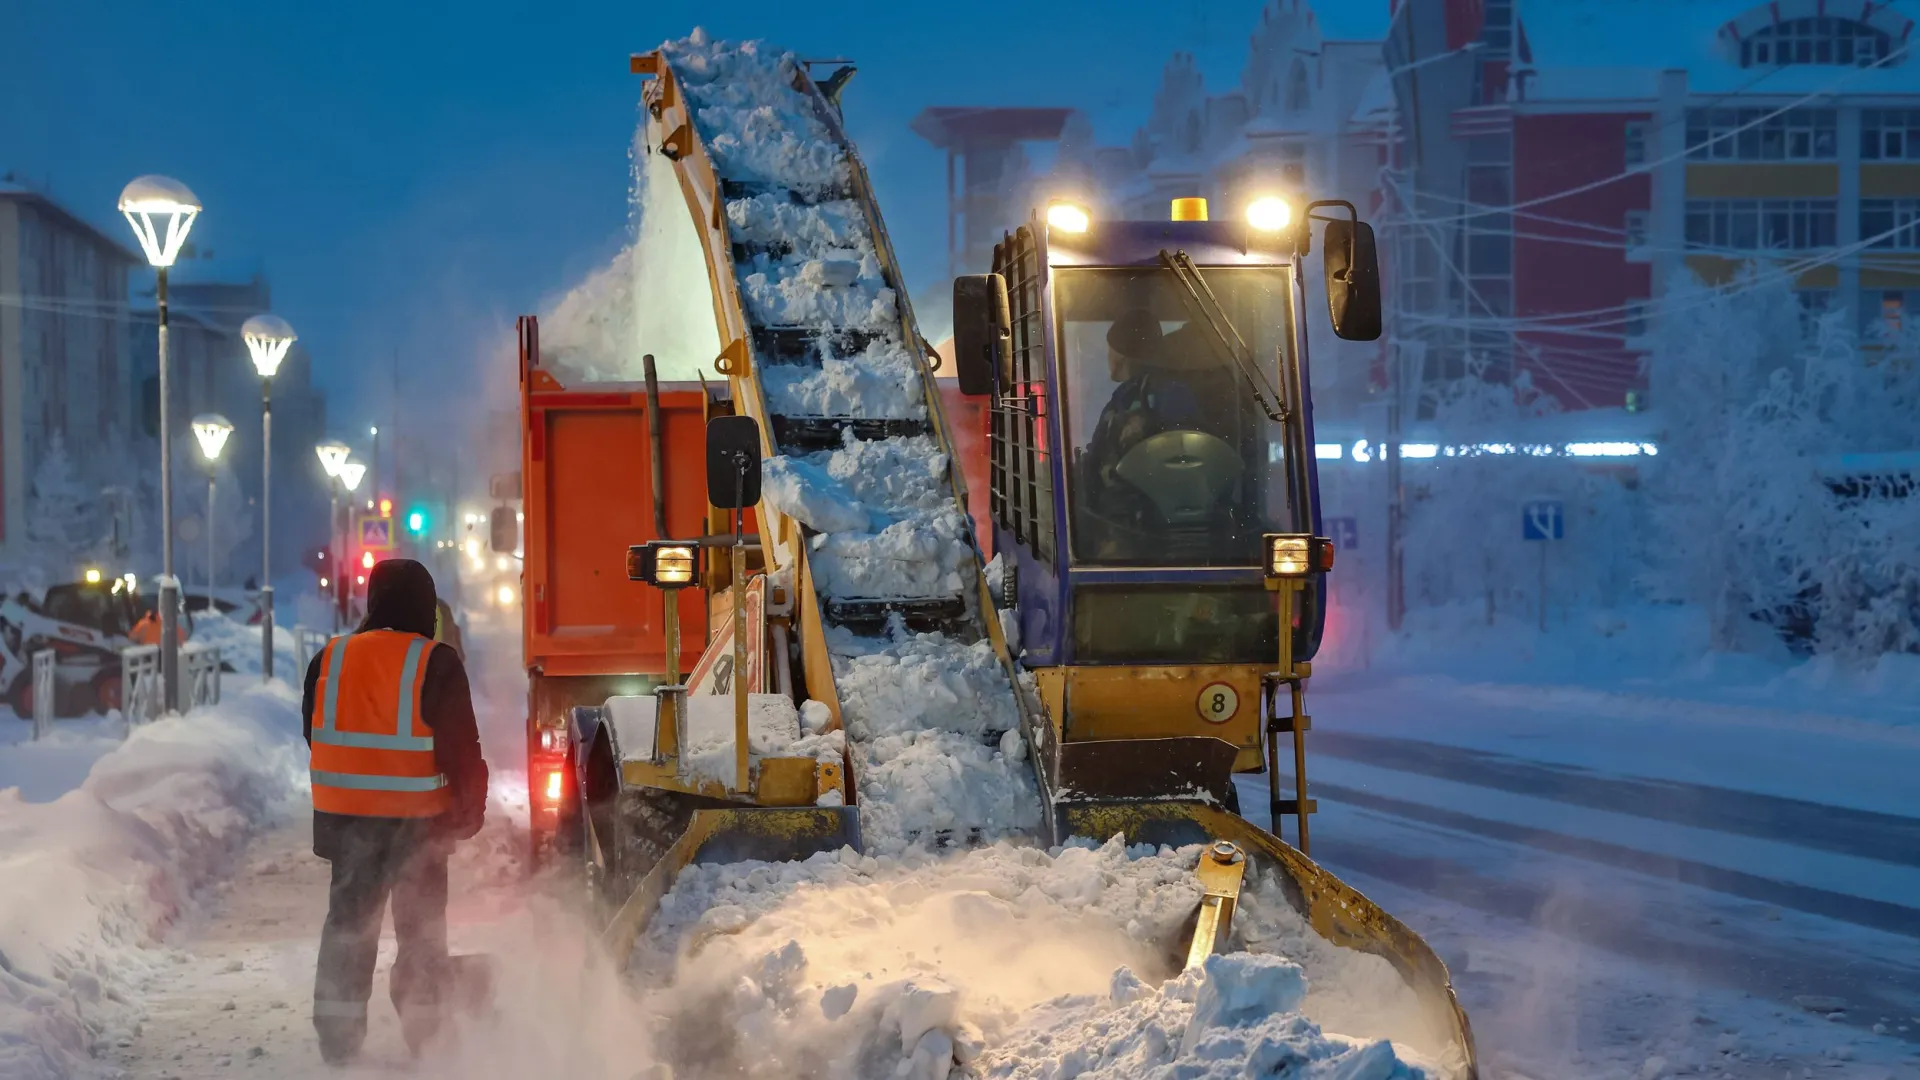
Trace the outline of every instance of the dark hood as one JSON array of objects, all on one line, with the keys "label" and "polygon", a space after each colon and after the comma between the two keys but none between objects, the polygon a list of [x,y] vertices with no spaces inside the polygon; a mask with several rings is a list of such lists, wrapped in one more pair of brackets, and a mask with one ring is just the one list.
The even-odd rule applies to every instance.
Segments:
[{"label": "dark hood", "polygon": [[416,560],[392,559],[375,564],[368,585],[367,614],[359,630],[397,630],[431,638],[434,634],[437,608],[435,585],[429,571]]}]

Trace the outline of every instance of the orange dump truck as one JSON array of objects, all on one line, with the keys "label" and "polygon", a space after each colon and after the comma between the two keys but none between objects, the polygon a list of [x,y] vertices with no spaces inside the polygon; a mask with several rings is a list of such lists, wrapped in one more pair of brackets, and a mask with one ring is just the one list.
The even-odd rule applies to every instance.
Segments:
[{"label": "orange dump truck", "polygon": [[577,842],[578,796],[570,774],[567,716],[574,705],[598,705],[611,696],[650,693],[666,669],[663,603],[677,596],[681,627],[695,656],[709,621],[703,592],[695,588],[667,595],[628,578],[627,547],[657,538],[697,538],[710,534],[704,470],[704,430],[707,417],[730,411],[719,383],[712,392],[698,383],[660,383],[651,395],[646,382],[570,385],[541,362],[537,320],[524,316],[519,323],[522,454],[524,505],[523,653],[528,678],[527,763],[534,863]]}]

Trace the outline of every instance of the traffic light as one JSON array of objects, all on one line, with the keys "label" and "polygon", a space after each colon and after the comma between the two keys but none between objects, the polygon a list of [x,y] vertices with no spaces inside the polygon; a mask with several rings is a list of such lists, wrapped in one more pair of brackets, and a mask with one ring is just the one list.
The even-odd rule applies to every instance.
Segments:
[{"label": "traffic light", "polygon": [[381,518],[391,518],[392,514],[393,504],[391,498],[381,498],[379,501],[379,513]]},{"label": "traffic light", "polygon": [[428,520],[426,512],[420,508],[414,508],[408,514],[406,523],[409,532],[418,535],[424,533],[428,526]]}]

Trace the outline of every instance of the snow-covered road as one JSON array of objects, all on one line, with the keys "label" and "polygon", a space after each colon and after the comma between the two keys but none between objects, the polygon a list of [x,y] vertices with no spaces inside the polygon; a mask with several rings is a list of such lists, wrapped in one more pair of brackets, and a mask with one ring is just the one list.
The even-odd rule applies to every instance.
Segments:
[{"label": "snow-covered road", "polygon": [[[1444,678],[1324,678],[1314,691],[1309,776],[1322,811],[1315,822],[1314,855],[1428,937],[1449,961],[1493,1076],[1628,1076],[1647,1068],[1777,1077],[1784,1062],[1846,1077],[1920,1074],[1920,817],[1910,778],[1920,771],[1920,732],[1822,714],[1579,688],[1466,683]],[[1242,803],[1264,823],[1267,790],[1260,778],[1246,778]]]},{"label": "snow-covered road", "polygon": [[[1315,855],[1428,938],[1448,961],[1474,1023],[1488,1080],[1649,1080],[1652,1076],[1896,1078],[1920,1076],[1920,800],[1920,731],[1849,701],[1766,703],[1655,686],[1612,688],[1379,674],[1319,677],[1311,695],[1310,778],[1322,811],[1315,823]],[[497,814],[454,862],[453,947],[498,956],[510,969],[498,1019],[468,1029],[458,1052],[435,1065],[409,1067],[379,978],[367,1064],[343,1074],[320,1065],[308,1020],[315,938],[324,912],[327,866],[308,852],[305,813],[278,818],[167,935],[167,948],[137,954],[91,1044],[99,1077],[414,1075],[479,1077],[552,1074],[630,1078],[651,1062],[637,1004],[604,972],[555,895],[519,881],[517,823],[524,690],[511,635],[480,628],[469,641],[484,742],[496,770]],[[0,763],[31,800],[51,798],[119,738],[79,722],[44,746],[0,746]],[[162,807],[115,777],[153,774],[144,751],[113,756],[87,790],[120,805]],[[1256,776],[1243,781],[1243,805],[1264,823],[1265,784]]]}]

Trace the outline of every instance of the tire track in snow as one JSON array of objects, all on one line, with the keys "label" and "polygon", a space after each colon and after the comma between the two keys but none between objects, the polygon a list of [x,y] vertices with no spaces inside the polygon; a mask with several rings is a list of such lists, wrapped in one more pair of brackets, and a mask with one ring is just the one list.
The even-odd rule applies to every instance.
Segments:
[{"label": "tire track in snow", "polygon": [[[1366,843],[1342,842],[1323,861],[1343,874],[1351,871],[1425,893],[1499,917],[1550,930],[1630,959],[1672,968],[1733,989],[1749,992],[1791,1006],[1797,996],[1836,997],[1849,1004],[1840,1022],[1870,1031],[1880,1018],[1920,1015],[1920,969],[1770,942],[1701,941],[1653,931],[1642,908],[1611,903],[1529,880],[1482,875],[1459,860],[1406,853]],[[1920,1027],[1891,1036],[1920,1046]]]},{"label": "tire track in snow", "polygon": [[1533,761],[1487,751],[1409,739],[1344,732],[1315,732],[1313,751],[1367,765],[1665,822],[1747,836],[1910,867],[1920,867],[1920,819],[1707,785],[1601,774],[1576,766]]},{"label": "tire track in snow", "polygon": [[1336,784],[1309,781],[1314,795],[1397,817],[1607,865],[1722,893],[1914,938],[1920,938],[1920,909],[1800,884],[1540,828],[1496,820]]}]

